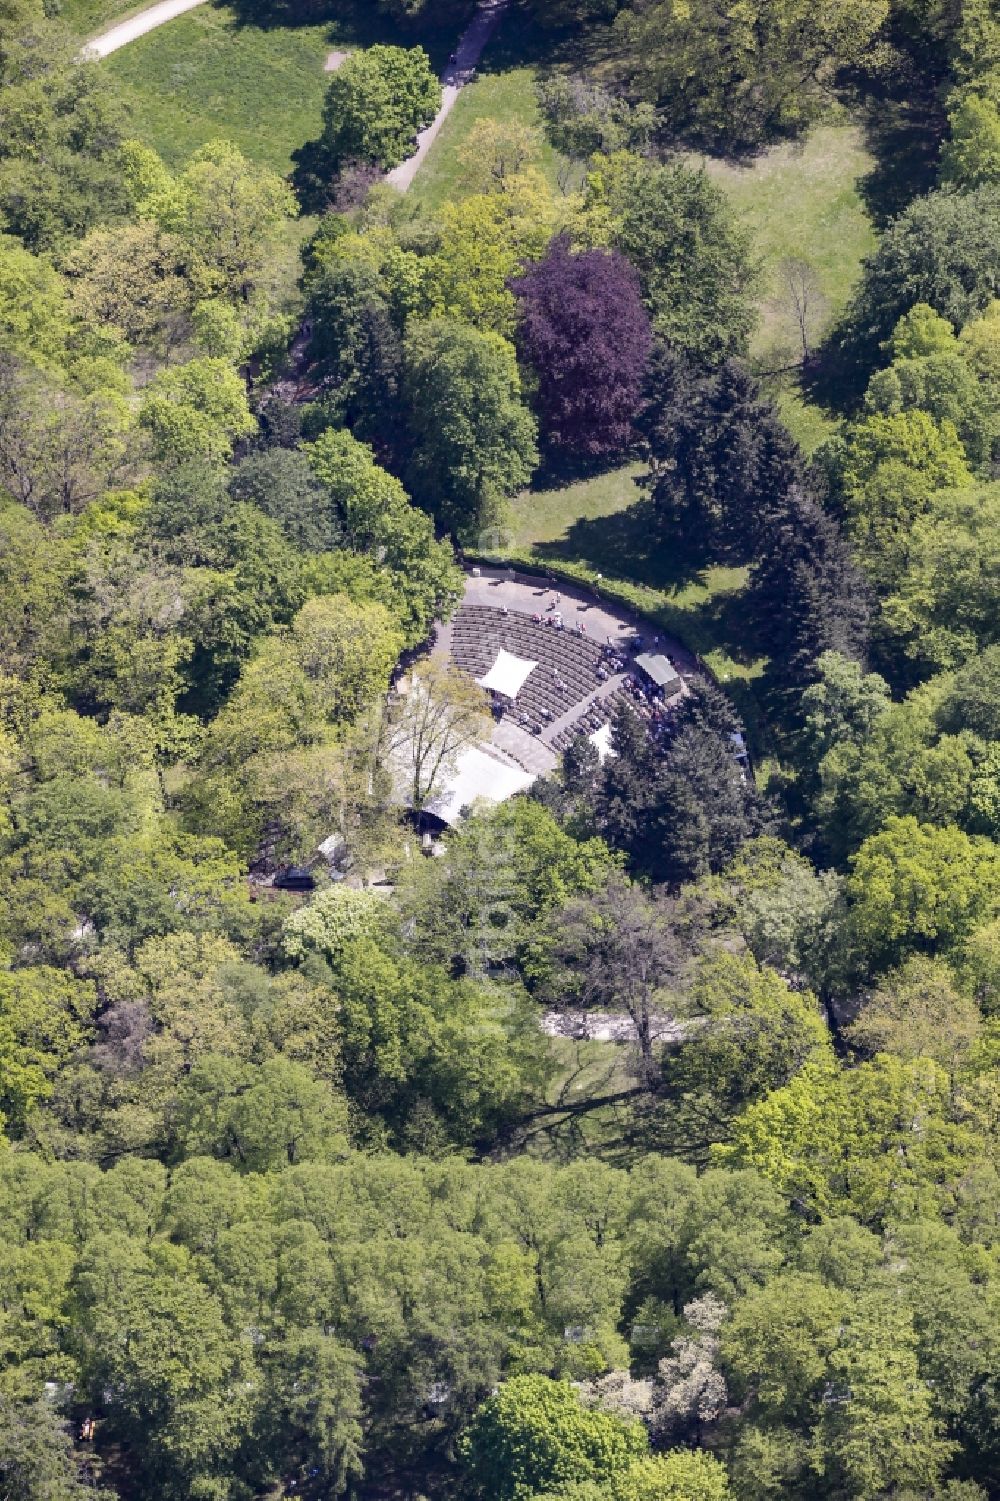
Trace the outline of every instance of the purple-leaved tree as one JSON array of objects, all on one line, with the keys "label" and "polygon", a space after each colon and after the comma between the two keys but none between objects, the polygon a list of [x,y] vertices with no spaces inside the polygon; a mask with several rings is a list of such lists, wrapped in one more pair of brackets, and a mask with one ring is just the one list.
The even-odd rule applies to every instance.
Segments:
[{"label": "purple-leaved tree", "polygon": [[537,405],[544,443],[551,448],[581,456],[600,457],[624,451],[634,440],[633,420],[638,409],[651,343],[650,321],[642,301],[639,279],[629,261],[615,251],[591,250],[574,254],[566,237],[556,237],[543,258],[510,283],[519,305],[517,344],[520,356],[534,368],[538,382]]}]

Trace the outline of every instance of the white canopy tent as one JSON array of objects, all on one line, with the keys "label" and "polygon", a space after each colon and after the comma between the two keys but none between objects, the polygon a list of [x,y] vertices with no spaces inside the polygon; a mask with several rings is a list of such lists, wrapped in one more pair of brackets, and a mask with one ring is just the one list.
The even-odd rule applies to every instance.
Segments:
[{"label": "white canopy tent", "polygon": [[514,700],[527,679],[537,666],[536,662],[521,658],[500,648],[493,665],[485,675],[475,680],[484,688],[512,700]]},{"label": "white canopy tent", "polygon": [[611,746],[612,733],[611,724],[605,724],[588,736],[588,740],[597,749],[599,760],[602,764],[609,757],[613,757],[617,754]]},{"label": "white canopy tent", "polygon": [[444,790],[427,804],[426,810],[448,825],[454,825],[459,821],[462,809],[482,800],[492,803],[499,803],[524,790],[534,782],[535,776],[517,767],[501,762],[478,747],[470,747],[461,752],[456,761],[454,772]]}]

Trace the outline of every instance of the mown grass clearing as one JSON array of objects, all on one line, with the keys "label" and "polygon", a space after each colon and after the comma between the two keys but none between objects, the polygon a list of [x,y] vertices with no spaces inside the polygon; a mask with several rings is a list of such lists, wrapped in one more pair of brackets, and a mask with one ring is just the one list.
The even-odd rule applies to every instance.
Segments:
[{"label": "mown grass clearing", "polygon": [[205,5],[174,20],[114,53],[105,64],[118,80],[132,112],[134,134],[157,150],[171,166],[178,166],[209,139],[223,138],[235,142],[246,155],[285,173],[291,168],[291,153],[320,132],[323,100],[328,79],[322,68],[328,52],[342,40],[331,25],[265,29],[242,25],[235,9]]},{"label": "mown grass clearing", "polygon": [[477,120],[487,118],[503,122],[515,121],[537,129],[539,133],[539,164],[553,188],[558,190],[562,159],[542,134],[541,119],[535,92],[535,71],[526,65],[506,71],[480,74],[460,94],[454,108],[410,190],[409,198],[430,212],[437,211],[444,202],[461,198],[469,192],[468,173],[462,161],[463,148]]},{"label": "mown grass clearing", "polygon": [[817,125],[802,142],[782,144],[762,153],[751,165],[735,165],[707,157],[693,157],[721,187],[751,230],[763,263],[764,279],[760,304],[761,322],[754,343],[754,353],[776,361],[801,355],[801,343],[793,299],[783,277],[783,264],[794,259],[811,267],[817,284],[809,326],[814,341],[845,305],[864,256],[874,247],[875,234],[862,197],[860,184],[876,163],[857,124],[845,123]]}]

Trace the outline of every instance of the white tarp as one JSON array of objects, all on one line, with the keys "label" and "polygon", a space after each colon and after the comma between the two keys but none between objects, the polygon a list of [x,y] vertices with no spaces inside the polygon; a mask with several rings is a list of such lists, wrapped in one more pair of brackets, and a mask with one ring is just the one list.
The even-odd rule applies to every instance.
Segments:
[{"label": "white tarp", "polygon": [[613,758],[616,754],[611,745],[612,731],[610,724],[606,724],[588,736],[589,741],[597,750],[600,762],[603,763],[609,756]]},{"label": "white tarp", "polygon": [[486,675],[476,680],[484,689],[496,692],[510,699],[515,699],[523,684],[538,664],[533,661],[520,658],[500,648],[492,666]]},{"label": "white tarp", "polygon": [[501,802],[532,785],[536,777],[520,768],[502,763],[478,747],[469,747],[456,758],[455,770],[446,788],[427,805],[427,810],[449,825],[457,824],[462,809],[481,799],[494,803]]}]

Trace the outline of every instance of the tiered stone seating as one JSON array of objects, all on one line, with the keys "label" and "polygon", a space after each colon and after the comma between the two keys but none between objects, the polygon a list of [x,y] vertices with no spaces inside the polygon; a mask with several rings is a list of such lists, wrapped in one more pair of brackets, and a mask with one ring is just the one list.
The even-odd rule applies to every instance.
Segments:
[{"label": "tiered stone seating", "polygon": [[600,686],[598,670],[602,654],[602,646],[575,631],[536,624],[529,615],[513,611],[504,615],[499,609],[481,606],[464,606],[453,621],[452,654],[455,663],[474,676],[484,676],[501,648],[538,663],[515,700],[516,710],[538,728],[557,718]]},{"label": "tiered stone seating", "polygon": [[568,727],[560,731],[552,740],[552,748],[560,753],[566,750],[573,740],[580,734],[588,736],[612,721],[617,710],[621,704],[628,702],[627,697],[619,688],[609,694],[594,702],[578,720]]}]

